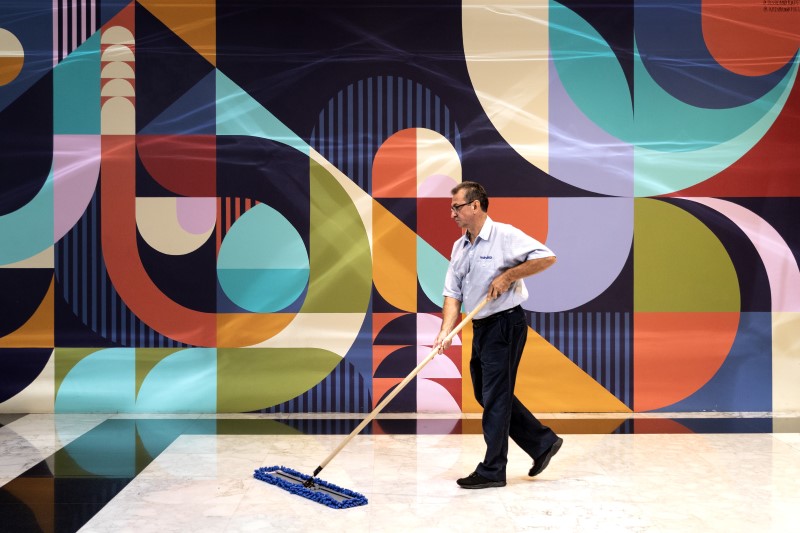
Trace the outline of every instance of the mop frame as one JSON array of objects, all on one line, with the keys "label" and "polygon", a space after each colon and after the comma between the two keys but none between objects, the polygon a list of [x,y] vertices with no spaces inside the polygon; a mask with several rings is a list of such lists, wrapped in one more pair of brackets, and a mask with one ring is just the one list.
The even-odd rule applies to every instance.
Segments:
[{"label": "mop frame", "polygon": [[305,486],[312,478],[310,476],[284,466],[261,467],[253,472],[255,478],[277,486],[291,493],[317,502],[332,508],[340,509],[365,505],[369,502],[364,495],[321,480],[312,481],[312,486]]}]

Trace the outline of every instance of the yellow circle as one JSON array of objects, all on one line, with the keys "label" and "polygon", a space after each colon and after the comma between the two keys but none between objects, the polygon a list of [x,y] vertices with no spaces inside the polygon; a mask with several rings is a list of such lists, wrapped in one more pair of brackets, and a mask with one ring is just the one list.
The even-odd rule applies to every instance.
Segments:
[{"label": "yellow circle", "polygon": [[13,81],[18,75],[22,69],[24,61],[24,51],[20,42],[14,34],[0,27],[0,85],[5,85]]}]

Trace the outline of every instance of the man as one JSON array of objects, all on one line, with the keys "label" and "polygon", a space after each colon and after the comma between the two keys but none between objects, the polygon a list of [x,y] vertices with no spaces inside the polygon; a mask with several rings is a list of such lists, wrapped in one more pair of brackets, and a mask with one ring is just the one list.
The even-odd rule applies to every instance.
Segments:
[{"label": "man", "polygon": [[444,286],[443,322],[435,343],[440,354],[452,344],[444,340],[460,318],[462,302],[466,311],[472,310],[486,297],[489,301],[473,320],[473,338],[470,370],[476,399],[483,408],[482,425],[487,452],[473,473],[456,481],[462,488],[475,489],[505,486],[509,435],[534,461],[528,475],[534,476],[543,471],[564,442],[551,429],[541,424],[514,395],[516,375],[527,336],[527,322],[520,304],[527,299],[528,293],[522,279],[549,268],[557,260],[552,251],[544,245],[511,225],[494,222],[488,215],[489,200],[483,187],[478,183],[466,181],[452,189],[451,215],[458,226],[467,231],[454,244]]}]

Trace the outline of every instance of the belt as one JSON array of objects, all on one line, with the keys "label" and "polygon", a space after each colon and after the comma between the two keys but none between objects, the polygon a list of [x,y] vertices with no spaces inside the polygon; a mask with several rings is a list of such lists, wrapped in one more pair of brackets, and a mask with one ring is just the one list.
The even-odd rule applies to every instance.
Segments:
[{"label": "belt", "polygon": [[487,325],[493,322],[499,318],[505,315],[511,314],[517,311],[521,311],[521,305],[514,306],[515,307],[495,313],[486,317],[478,319],[473,319],[472,323],[474,328],[479,328]]}]

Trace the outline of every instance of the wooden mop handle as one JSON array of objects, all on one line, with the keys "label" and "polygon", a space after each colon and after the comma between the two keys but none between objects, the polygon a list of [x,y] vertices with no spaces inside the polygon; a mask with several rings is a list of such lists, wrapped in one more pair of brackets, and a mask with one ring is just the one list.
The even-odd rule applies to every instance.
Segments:
[{"label": "wooden mop handle", "polygon": [[[383,399],[380,403],[338,446],[320,465],[314,472],[313,478],[345,447],[347,443],[381,412],[384,407],[438,354],[438,347],[436,345],[426,358]],[[489,300],[485,297],[443,340],[443,342],[450,340],[480,311]]]}]

